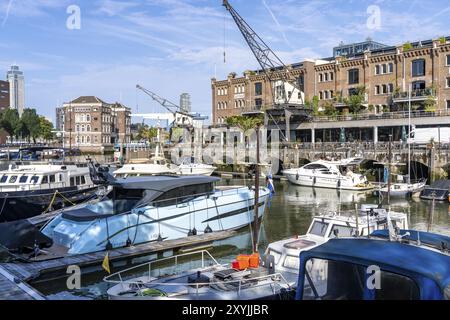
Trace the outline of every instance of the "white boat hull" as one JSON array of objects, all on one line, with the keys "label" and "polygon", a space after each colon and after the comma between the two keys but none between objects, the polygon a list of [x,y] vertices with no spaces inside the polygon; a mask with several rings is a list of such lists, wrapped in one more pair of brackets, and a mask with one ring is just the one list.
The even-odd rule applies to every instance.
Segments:
[{"label": "white boat hull", "polygon": [[301,186],[305,186],[319,188],[327,188],[345,190],[350,190],[361,191],[370,190],[374,187],[369,183],[356,183],[347,177],[342,176],[330,177],[328,174],[327,176],[315,175],[298,174],[294,171],[289,170],[283,172],[284,176],[293,184]]}]

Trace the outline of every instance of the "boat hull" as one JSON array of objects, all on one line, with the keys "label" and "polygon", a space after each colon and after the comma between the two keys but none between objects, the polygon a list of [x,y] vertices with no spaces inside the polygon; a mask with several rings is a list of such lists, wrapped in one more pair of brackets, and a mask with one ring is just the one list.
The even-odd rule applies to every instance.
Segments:
[{"label": "boat hull", "polygon": [[350,183],[345,178],[333,177],[325,177],[306,175],[299,174],[287,172],[282,172],[286,177],[290,183],[301,186],[305,186],[317,188],[323,188],[344,190],[365,191],[373,189],[372,185],[367,183],[367,184],[358,185]]},{"label": "boat hull", "polygon": [[75,204],[81,203],[92,197],[98,187],[93,187],[81,189],[77,189],[77,187],[58,188],[58,195],[55,196],[55,190],[50,189],[46,190],[21,191],[5,193],[0,193],[0,223],[13,221],[30,218],[41,214],[48,209],[51,211]]}]

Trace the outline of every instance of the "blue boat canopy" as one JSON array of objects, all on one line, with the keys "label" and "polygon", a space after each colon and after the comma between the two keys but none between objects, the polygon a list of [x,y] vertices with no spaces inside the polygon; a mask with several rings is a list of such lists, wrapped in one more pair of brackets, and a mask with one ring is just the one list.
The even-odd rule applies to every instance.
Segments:
[{"label": "blue boat canopy", "polygon": [[[416,281],[420,288],[422,299],[450,299],[450,256],[448,251],[444,253],[413,245],[381,239],[370,239],[366,238],[348,239],[339,238],[330,240],[326,243],[307,251],[300,252],[300,262],[299,289],[297,293],[297,299],[302,297],[301,289],[304,284],[304,278],[307,261],[312,258],[346,262],[366,266],[376,265],[382,270],[407,276]],[[419,238],[423,239],[429,239],[435,241],[439,238],[448,239],[448,237],[429,234],[422,238],[422,231]]]},{"label": "blue boat canopy", "polygon": [[[399,235],[401,235],[403,240],[408,241],[416,241],[414,242],[420,241],[422,244],[431,246],[436,248],[445,250],[450,248],[450,237],[433,233],[425,232],[414,230],[401,230]],[[389,239],[389,230],[375,230],[371,235],[371,236],[379,238]],[[405,234],[409,233],[409,235]]]}]

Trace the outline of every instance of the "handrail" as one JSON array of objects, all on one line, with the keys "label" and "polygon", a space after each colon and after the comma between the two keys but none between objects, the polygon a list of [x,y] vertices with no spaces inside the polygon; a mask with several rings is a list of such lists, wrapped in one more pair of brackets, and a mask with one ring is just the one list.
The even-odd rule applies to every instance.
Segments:
[{"label": "handrail", "polygon": [[[212,259],[216,266],[220,266],[216,259],[210,254],[208,250],[200,250],[198,251],[188,253],[180,254],[173,256],[159,259],[128,268],[107,276],[103,280],[110,283],[126,283],[122,279],[122,274],[130,271],[136,269],[141,268],[147,266],[149,267],[149,274],[148,276],[150,280],[151,274],[151,265],[154,264],[169,260],[175,260],[175,266],[178,266],[178,258],[201,254],[202,258],[202,267],[204,267],[205,253]],[[118,282],[115,280],[110,280],[110,278],[114,277],[118,275],[121,280],[122,281]]]},{"label": "handrail", "polygon": [[[253,285],[252,288],[259,287],[277,285],[281,288],[281,283],[284,283],[288,288],[292,288],[291,285],[281,273],[277,273],[256,277],[247,278],[243,278],[225,281],[217,281],[197,283],[177,282],[159,282],[155,280],[151,280],[150,268],[148,277],[149,281],[146,283],[134,281],[123,280],[121,273],[125,272],[134,268],[129,268],[129,269],[113,274],[119,276],[119,280],[110,280],[109,278],[114,275],[106,276],[103,280],[108,283],[119,284],[127,284],[136,286],[139,290],[138,292],[140,296],[144,296],[140,289],[148,288],[150,284],[152,287],[159,286],[186,286],[195,287],[195,295],[199,296],[199,287],[223,284],[239,284],[232,290],[229,291],[237,291],[238,295],[242,294],[241,293],[244,282],[253,281],[259,282]],[[269,283],[258,283],[263,280],[270,280]],[[145,264],[140,267],[147,265]],[[271,289],[274,291],[274,288]],[[188,272],[189,270],[185,271]]]}]

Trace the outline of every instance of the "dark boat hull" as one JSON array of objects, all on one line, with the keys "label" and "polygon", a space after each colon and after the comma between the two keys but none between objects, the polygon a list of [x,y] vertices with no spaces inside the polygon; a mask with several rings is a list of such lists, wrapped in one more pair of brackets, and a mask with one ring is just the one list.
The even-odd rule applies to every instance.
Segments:
[{"label": "dark boat hull", "polygon": [[55,197],[55,190],[52,189],[44,190],[22,191],[6,193],[0,193],[0,223],[30,218],[38,215],[48,210],[56,210],[64,207],[83,202],[91,198],[97,189],[97,187],[79,189],[75,187],[58,188],[58,193]]}]

